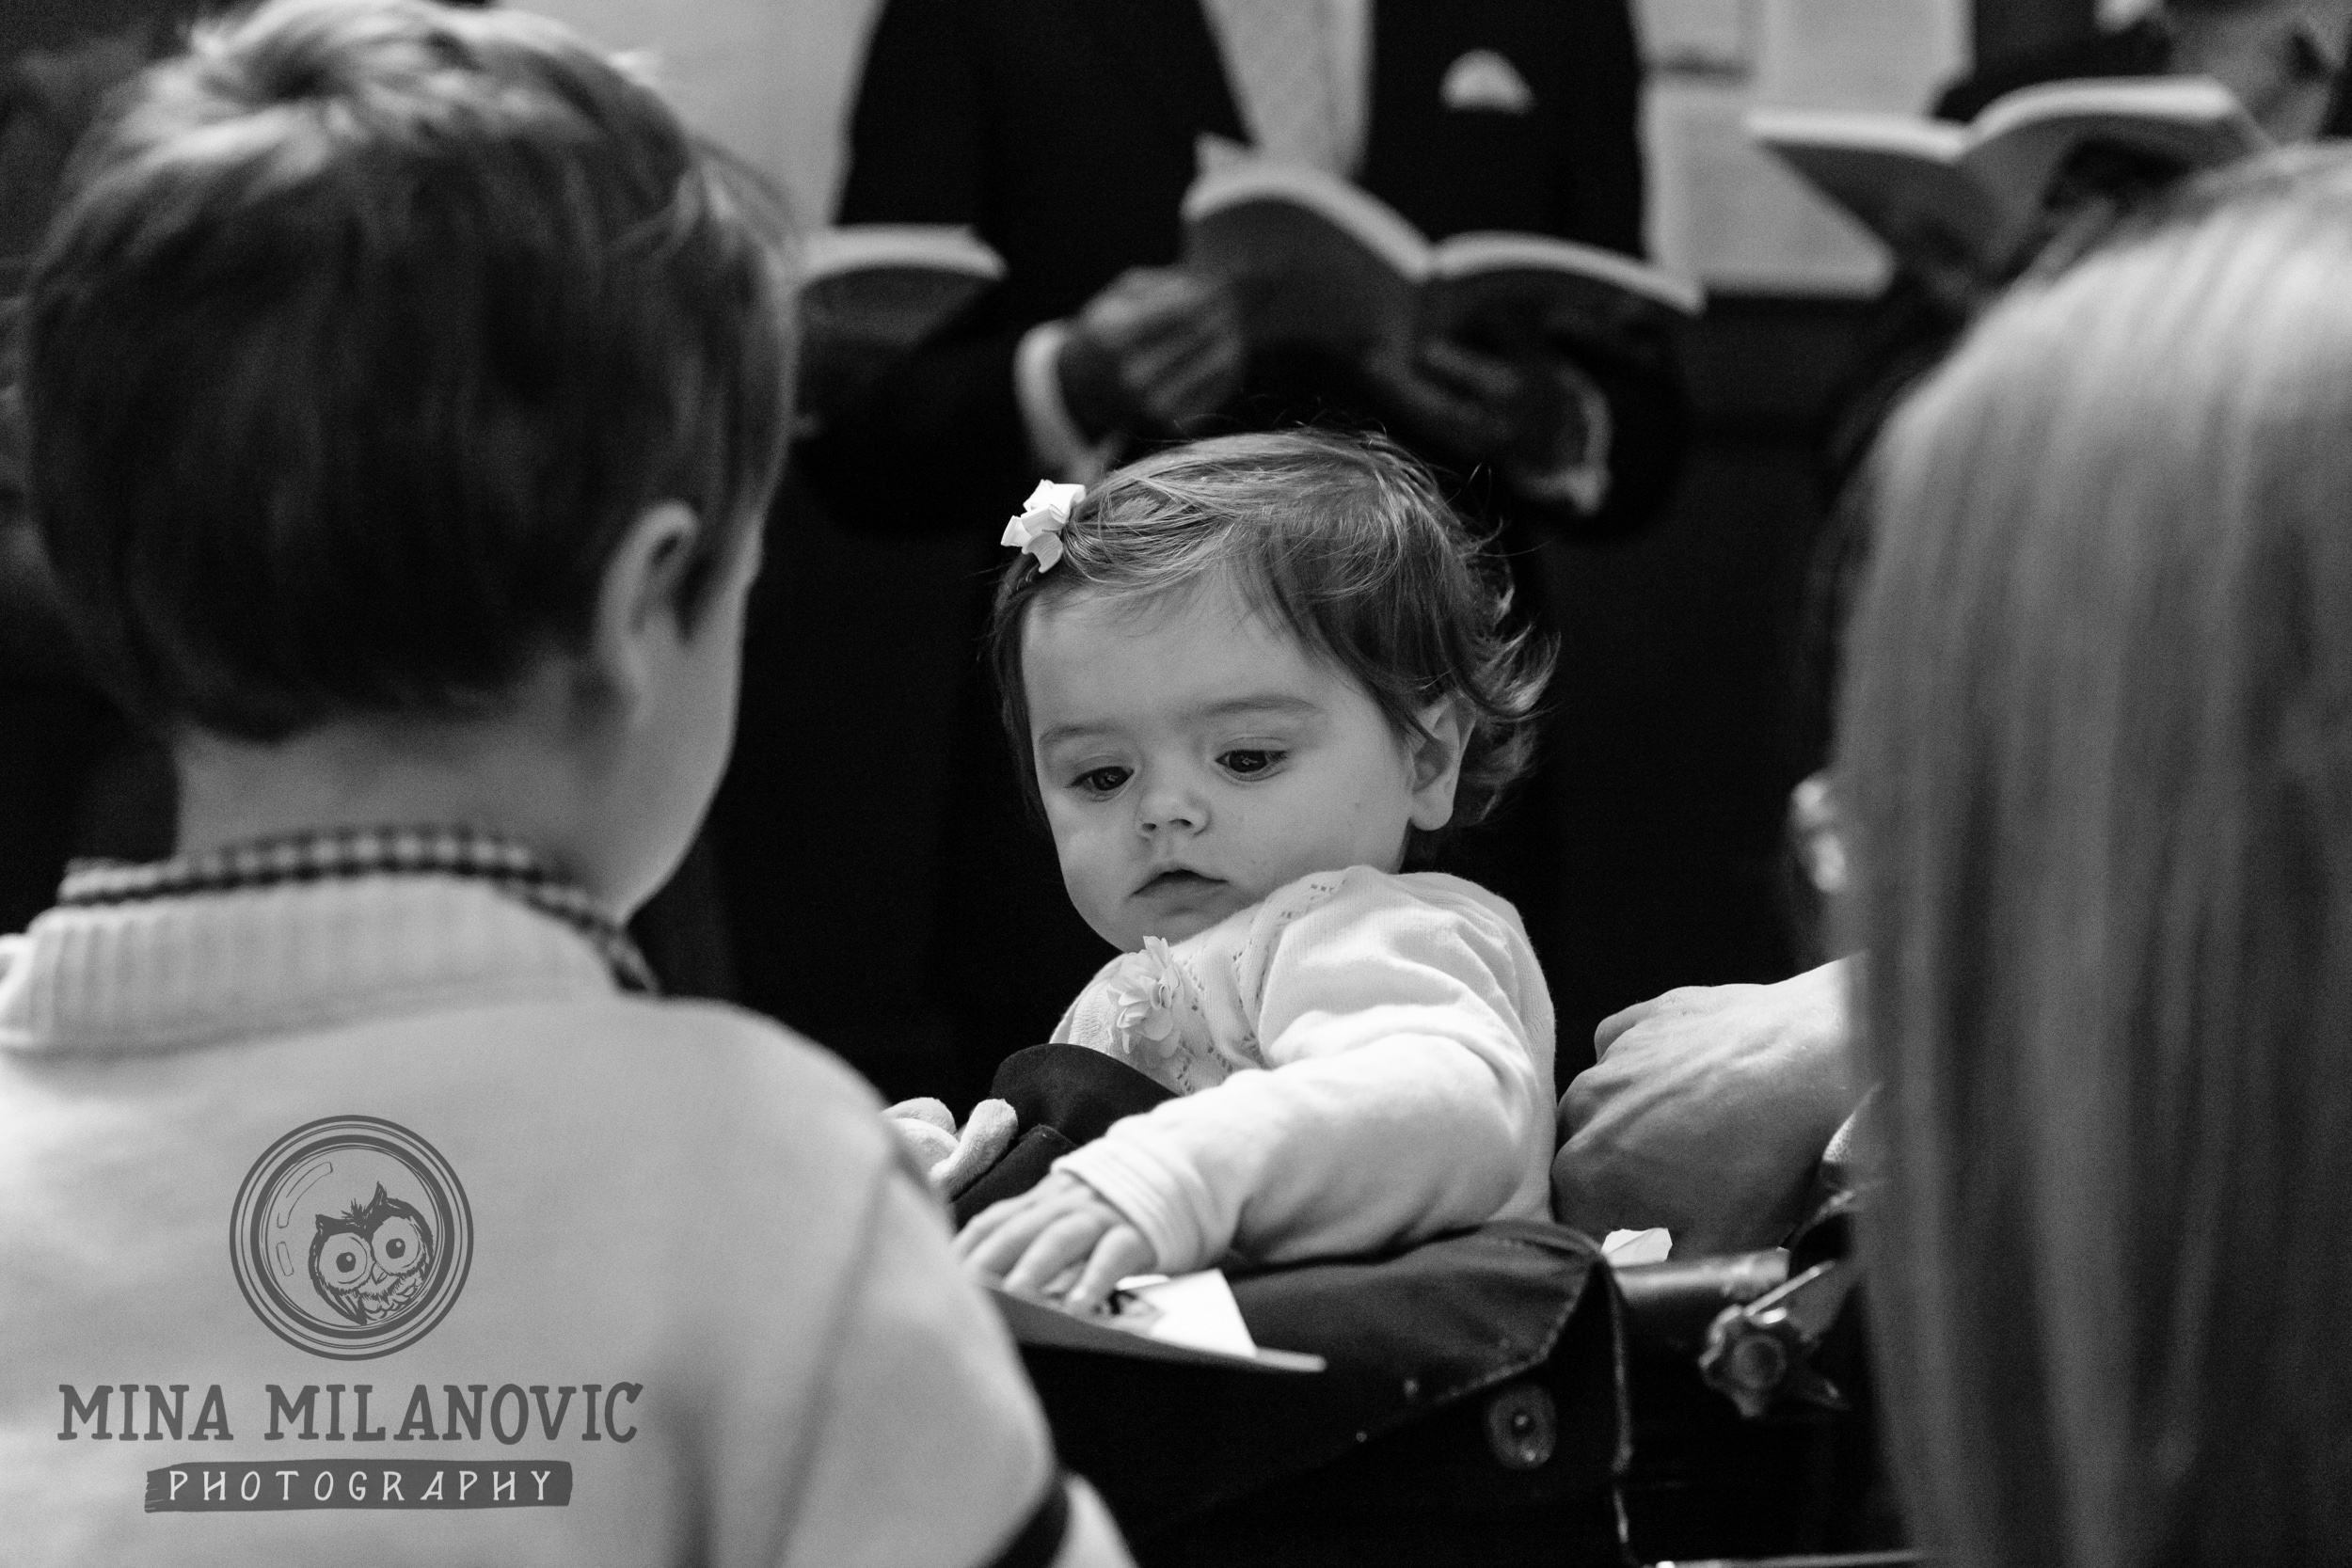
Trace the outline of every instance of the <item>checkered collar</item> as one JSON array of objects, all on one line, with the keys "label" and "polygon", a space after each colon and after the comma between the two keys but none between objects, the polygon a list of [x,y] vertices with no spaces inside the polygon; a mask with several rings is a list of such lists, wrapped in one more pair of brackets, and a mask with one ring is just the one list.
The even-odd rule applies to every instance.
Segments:
[{"label": "checkered collar", "polygon": [[94,860],[76,861],[69,869],[56,898],[59,908],[100,908],[191,895],[385,876],[437,876],[480,882],[568,926],[594,944],[623,990],[652,994],[660,990],[652,970],[627,931],[582,889],[558,876],[532,850],[498,836],[464,827],[342,829],[239,843],[194,855],[144,863]]}]

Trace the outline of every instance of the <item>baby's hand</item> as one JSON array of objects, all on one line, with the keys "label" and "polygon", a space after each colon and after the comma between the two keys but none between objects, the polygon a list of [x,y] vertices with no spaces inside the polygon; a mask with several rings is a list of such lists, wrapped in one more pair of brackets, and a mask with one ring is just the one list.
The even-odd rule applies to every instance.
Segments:
[{"label": "baby's hand", "polygon": [[[1019,1293],[1059,1294],[1068,1307],[1084,1312],[1101,1307],[1119,1279],[1154,1267],[1153,1248],[1116,1208],[1077,1179],[1057,1171],[1023,1195],[994,1204],[974,1218],[955,1238],[956,1252],[971,1271]],[[1074,1273],[1075,1283],[1063,1284]]]}]

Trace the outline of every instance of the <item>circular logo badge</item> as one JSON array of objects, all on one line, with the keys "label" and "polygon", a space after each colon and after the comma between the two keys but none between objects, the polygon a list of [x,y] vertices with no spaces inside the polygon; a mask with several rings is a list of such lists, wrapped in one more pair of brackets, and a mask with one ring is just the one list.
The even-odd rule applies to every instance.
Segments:
[{"label": "circular logo badge", "polygon": [[469,1275],[472,1240],[470,1213],[465,1193],[449,1163],[425,1139],[389,1121],[354,1115],[310,1122],[280,1138],[254,1164],[237,1194],[231,1223],[230,1261],[241,1290],[257,1316],[285,1340],[319,1356],[357,1360],[386,1355],[421,1339],[453,1307]]}]

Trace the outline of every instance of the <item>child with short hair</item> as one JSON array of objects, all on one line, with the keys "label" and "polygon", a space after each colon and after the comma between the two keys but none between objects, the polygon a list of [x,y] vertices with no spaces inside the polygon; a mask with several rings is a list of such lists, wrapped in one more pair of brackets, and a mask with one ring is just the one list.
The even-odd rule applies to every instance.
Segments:
[{"label": "child with short hair", "polygon": [[1121,950],[1069,1008],[1054,1037],[1118,1056],[1179,1096],[1061,1159],[1031,1192],[983,1211],[957,1238],[967,1263],[1021,1290],[1057,1289],[1083,1308],[1132,1272],[1374,1251],[1500,1217],[1548,1218],[1554,1017],[1537,960],[1510,905],[1467,880],[1418,868],[1452,828],[1479,819],[1528,764],[1549,654],[1504,626],[1508,594],[1424,469],[1387,441],[1296,431],[1207,440],[1140,460],[1090,491],[1043,485],[1006,535],[1024,551],[1001,580],[989,641],[1009,735],[1053,836],[1072,901],[1097,932]]},{"label": "child with short hair", "polygon": [[1002,1324],[953,1264],[942,1218],[851,1073],[769,1023],[721,1006],[660,1002],[620,924],[676,866],[714,790],[731,738],[742,619],[789,423],[790,334],[774,250],[749,196],[650,90],[551,22],[398,0],[287,0],[199,35],[95,132],[29,280],[23,347],[32,508],[77,632],[119,698],[169,737],[182,789],[177,859],[82,870],[0,958],[0,1508],[12,1562],[1123,1563],[1101,1504],[1066,1485]]}]

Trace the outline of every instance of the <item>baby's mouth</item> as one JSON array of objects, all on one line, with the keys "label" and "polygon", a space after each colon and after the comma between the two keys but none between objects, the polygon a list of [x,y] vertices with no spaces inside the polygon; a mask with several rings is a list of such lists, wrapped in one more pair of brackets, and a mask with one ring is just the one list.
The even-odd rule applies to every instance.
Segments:
[{"label": "baby's mouth", "polygon": [[1220,885],[1222,880],[1188,869],[1170,868],[1154,874],[1136,889],[1137,895],[1201,890]]}]

